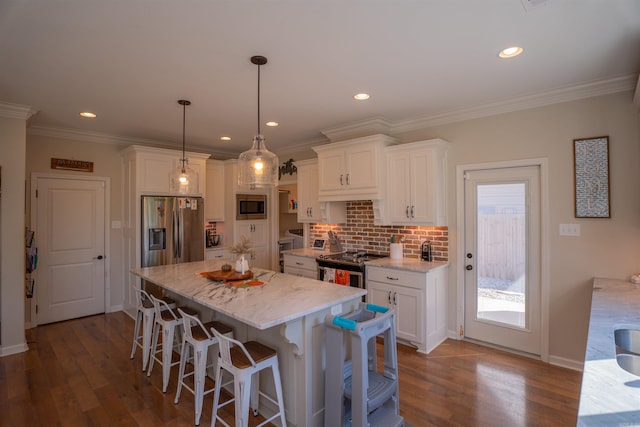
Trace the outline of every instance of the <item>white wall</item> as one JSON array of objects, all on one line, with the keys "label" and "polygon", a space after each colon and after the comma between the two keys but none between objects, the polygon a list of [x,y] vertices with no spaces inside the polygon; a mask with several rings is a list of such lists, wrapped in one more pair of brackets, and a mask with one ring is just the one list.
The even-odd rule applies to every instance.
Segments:
[{"label": "white wall", "polygon": [[[632,101],[633,93],[621,93],[440,126],[395,136],[407,142],[433,138],[443,138],[451,143],[449,171],[448,206],[451,268],[450,274],[449,328],[453,331],[456,327],[457,275],[457,214],[455,165],[544,157],[548,158],[550,196],[549,229],[542,231],[548,235],[550,243],[550,340],[549,345],[550,361],[558,363],[583,361],[586,342],[593,277],[624,279],[640,271],[640,145],[638,112]],[[609,135],[611,194],[611,219],[578,219],[574,217],[573,139]],[[560,223],[576,223],[581,225],[581,237],[560,237],[558,231]]]},{"label": "white wall", "polygon": [[26,118],[21,119],[0,117],[0,165],[2,169],[2,193],[0,197],[0,348],[0,356],[21,352],[27,350],[24,328],[24,305],[20,303],[25,299],[24,277],[25,273],[25,241],[24,237],[25,193],[24,180],[25,182]]}]

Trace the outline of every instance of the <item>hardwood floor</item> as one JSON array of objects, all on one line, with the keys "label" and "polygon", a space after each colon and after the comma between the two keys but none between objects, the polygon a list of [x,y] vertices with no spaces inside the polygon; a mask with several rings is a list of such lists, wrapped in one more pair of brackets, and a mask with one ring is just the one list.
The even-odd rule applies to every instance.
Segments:
[{"label": "hardwood floor", "polygon": [[[182,394],[179,404],[174,404],[177,370],[173,370],[167,394],[162,394],[161,368],[157,366],[149,378],[141,369],[140,350],[133,360],[129,359],[133,326],[133,320],[122,312],[95,316],[42,326],[26,332],[30,351],[0,358],[0,426],[192,426],[194,421],[193,398],[188,391]],[[399,346],[400,396],[401,415],[413,426],[575,426],[581,378],[580,373],[470,343],[448,340],[426,357],[405,346]],[[201,426],[210,425],[212,400],[212,395],[205,397]]]}]

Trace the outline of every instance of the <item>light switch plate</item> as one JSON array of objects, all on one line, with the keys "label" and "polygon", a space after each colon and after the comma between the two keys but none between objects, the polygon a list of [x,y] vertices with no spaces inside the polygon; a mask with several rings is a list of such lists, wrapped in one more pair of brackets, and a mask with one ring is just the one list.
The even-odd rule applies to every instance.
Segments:
[{"label": "light switch plate", "polygon": [[121,221],[115,220],[113,220],[111,226],[112,229],[120,229],[121,227]]},{"label": "light switch plate", "polygon": [[580,231],[580,224],[560,224],[559,227],[559,232],[560,236],[572,236],[576,237],[580,236],[581,232]]}]

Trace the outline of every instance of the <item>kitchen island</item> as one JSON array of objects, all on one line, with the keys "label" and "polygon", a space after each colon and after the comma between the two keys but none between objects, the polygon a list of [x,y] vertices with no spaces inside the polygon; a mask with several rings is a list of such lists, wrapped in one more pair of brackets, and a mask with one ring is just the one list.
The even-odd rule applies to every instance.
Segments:
[{"label": "kitchen island", "polygon": [[[211,310],[214,317],[232,325],[236,338],[242,341],[255,339],[277,349],[281,374],[287,423],[292,426],[322,426],[324,418],[324,319],[327,314],[347,313],[355,309],[366,291],[362,289],[347,287],[296,276],[259,269],[252,269],[255,279],[265,283],[259,286],[239,287],[209,280],[200,273],[220,269],[224,261],[209,260],[189,263],[132,269],[131,273],[162,288],[169,294],[203,312],[203,308]],[[266,375],[261,383],[261,389],[271,396],[275,394],[270,376]],[[260,412],[268,416],[276,411],[263,398],[260,403]]]},{"label": "kitchen island", "polygon": [[631,324],[640,328],[640,286],[626,281],[598,278],[594,280],[588,336],[578,414],[578,426],[623,426],[640,425],[640,378],[620,368],[616,361],[616,353],[614,341],[614,327],[618,324]]}]

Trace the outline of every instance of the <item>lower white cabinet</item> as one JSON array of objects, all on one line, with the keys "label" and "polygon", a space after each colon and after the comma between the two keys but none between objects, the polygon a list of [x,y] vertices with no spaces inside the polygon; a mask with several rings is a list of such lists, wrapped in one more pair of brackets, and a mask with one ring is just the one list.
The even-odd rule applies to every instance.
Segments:
[{"label": "lower white cabinet", "polygon": [[447,265],[424,272],[420,272],[372,266],[366,266],[366,276],[367,302],[396,309],[396,335],[399,340],[403,340],[417,347],[419,352],[428,353],[446,339],[447,333]]},{"label": "lower white cabinet", "polygon": [[315,258],[308,257],[289,254],[284,254],[284,273],[313,279],[317,279],[317,264]]},{"label": "lower white cabinet", "polygon": [[256,267],[259,268],[270,269],[270,263],[268,247],[268,224],[267,220],[257,220],[253,221],[249,220],[235,221],[235,239],[236,243],[241,241],[241,236],[245,236],[251,241],[251,245],[254,252],[250,257],[249,264],[250,268]]}]

